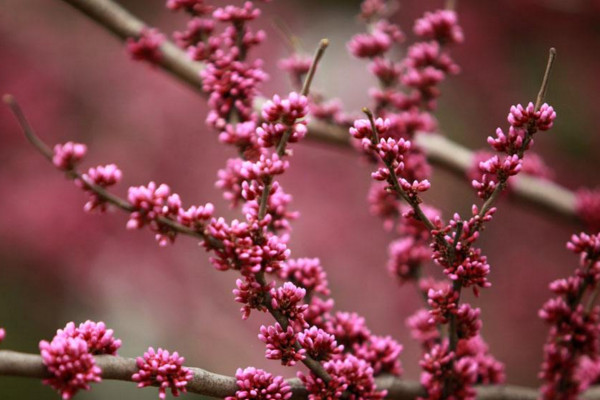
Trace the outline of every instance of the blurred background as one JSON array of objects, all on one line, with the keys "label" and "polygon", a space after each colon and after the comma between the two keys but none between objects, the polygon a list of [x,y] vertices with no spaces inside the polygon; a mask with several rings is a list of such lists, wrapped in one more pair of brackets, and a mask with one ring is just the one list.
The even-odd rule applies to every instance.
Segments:
[{"label": "blurred background", "polygon": [[[264,358],[264,346],[257,338],[258,327],[270,319],[255,313],[244,323],[232,295],[236,274],[218,272],[209,265],[205,251],[193,240],[181,236],[173,247],[159,248],[148,231],[125,231],[125,213],[85,214],[82,209],[86,197],[27,144],[7,107],[0,107],[0,325],[8,332],[1,348],[37,353],[39,339],[49,339],[69,321],[104,320],[124,342],[119,354],[134,358],[151,346],[177,350],[186,357],[186,364],[233,376],[237,367],[255,366],[290,377],[296,373]],[[205,99],[155,68],[131,61],[120,43],[105,30],[59,0],[1,0],[0,11],[0,93],[14,93],[40,135],[50,144],[72,140],[88,144],[89,150],[84,167],[114,162],[125,172],[122,184],[114,190],[125,196],[127,186],[145,184],[151,180],[168,183],[187,205],[213,201],[219,214],[235,218],[239,211],[229,209],[214,185],[217,170],[234,153],[217,142],[217,135],[205,127]],[[591,0],[500,0],[492,2],[460,0],[457,6],[467,41],[452,52],[463,73],[445,82],[438,115],[442,132],[472,149],[485,147],[485,138],[499,126],[505,127],[509,105],[534,100],[544,67],[548,48],[555,45],[559,52],[547,99],[559,113],[554,129],[536,140],[536,150],[554,170],[556,180],[569,188],[598,185],[600,106],[600,2]],[[319,257],[328,274],[336,309],[361,313],[375,334],[391,334],[406,347],[402,356],[407,379],[418,379],[419,348],[411,339],[403,320],[422,304],[411,287],[400,288],[386,272],[387,246],[392,237],[368,211],[366,199],[370,172],[353,151],[310,142],[296,146],[291,168],[281,181],[302,215],[293,225],[292,257]],[[549,295],[548,282],[571,273],[578,260],[564,248],[569,236],[583,228],[505,199],[500,202],[498,216],[482,235],[481,244],[491,263],[493,287],[472,303],[482,307],[483,333],[495,356],[506,363],[509,383],[535,386],[547,329],[537,318],[537,311]],[[356,19],[359,0],[320,1],[290,0],[262,4],[263,17],[253,25],[266,29],[270,39],[254,54],[263,58],[271,79],[263,87],[266,96],[291,90],[286,76],[277,70],[277,61],[290,53],[272,21],[283,20],[311,52],[321,37],[328,37],[331,42],[314,86],[331,96],[341,98],[349,112],[368,104],[367,90],[374,82],[363,62],[350,58],[344,44],[364,27]],[[466,215],[476,197],[468,185],[445,171],[435,170],[432,190],[425,199],[449,216],[456,211]],[[185,25],[185,17],[166,12],[163,0],[124,0],[120,3],[167,34]],[[7,400],[28,398],[55,399],[59,396],[36,380],[0,377],[0,398]],[[156,398],[156,389],[137,390],[133,384],[110,381],[78,395],[79,399],[130,398]],[[416,17],[444,5],[442,0],[401,0],[397,20],[408,34]]]}]

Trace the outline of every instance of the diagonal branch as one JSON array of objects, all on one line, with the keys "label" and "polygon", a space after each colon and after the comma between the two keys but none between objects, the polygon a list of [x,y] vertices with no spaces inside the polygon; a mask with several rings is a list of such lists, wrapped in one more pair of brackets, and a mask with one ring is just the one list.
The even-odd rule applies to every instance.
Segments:
[{"label": "diagonal branch", "polygon": [[[39,354],[31,354],[4,350],[0,350],[0,376],[11,376],[44,379],[49,376]],[[199,368],[190,367],[194,375],[187,386],[188,392],[214,397],[223,398],[229,396],[233,396],[237,389],[236,378],[218,374]],[[510,385],[479,385],[477,389],[477,400],[537,400],[538,396],[537,390],[525,387]],[[102,379],[109,380],[132,381],[131,377],[137,370],[135,359],[116,356],[103,355],[95,357],[96,364],[102,369]],[[407,381],[391,376],[381,376],[376,379],[377,388],[388,390],[387,398],[398,400],[413,400],[425,394],[419,383],[414,381]],[[293,391],[292,400],[306,399],[307,393],[298,378],[287,379]],[[593,387],[581,398],[589,400],[600,400],[600,387]]]},{"label": "diagonal branch", "polygon": [[[522,202],[535,205],[535,209],[542,209],[558,216],[573,220],[578,219],[575,194],[570,190],[555,183],[524,174],[513,180],[512,196]],[[122,40],[132,37],[137,37],[146,24],[118,4],[111,0],[63,0],[89,17]],[[464,178],[465,173],[472,164],[473,154],[470,150],[438,134],[418,133],[415,141],[425,152],[430,161]],[[158,64],[163,70],[204,95],[199,71],[203,68],[203,64],[189,59],[184,51],[166,39],[161,46],[162,57]],[[347,128],[318,121],[310,122],[308,139],[350,148]],[[258,99],[257,103],[262,103],[264,99]]]},{"label": "diagonal branch", "polygon": [[[30,354],[4,350],[0,350],[0,376],[12,376],[43,379],[49,376],[39,354]],[[190,367],[194,375],[187,386],[187,390],[192,393],[221,398],[234,395],[237,389],[236,378],[210,372],[200,368]],[[95,357],[96,364],[102,369],[102,379],[109,380],[132,381],[131,376],[137,372],[136,359],[117,356],[102,355]],[[507,385],[500,386],[479,386],[477,390],[478,394],[477,398],[481,400],[536,400],[538,395],[536,389]],[[425,394],[418,382],[402,380],[391,376],[376,377],[377,388],[389,391],[387,398],[399,400],[412,400]],[[292,399],[305,399],[307,395],[306,390],[297,378],[288,379],[294,393]],[[600,400],[600,389],[592,388],[584,398],[591,400]]]}]

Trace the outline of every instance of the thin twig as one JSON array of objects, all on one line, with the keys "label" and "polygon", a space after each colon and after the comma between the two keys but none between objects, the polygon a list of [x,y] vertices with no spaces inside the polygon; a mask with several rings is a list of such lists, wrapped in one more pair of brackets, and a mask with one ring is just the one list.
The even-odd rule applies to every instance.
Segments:
[{"label": "thin twig", "polygon": [[[3,100],[8,105],[15,116],[25,136],[28,140],[48,161],[52,162],[53,153],[49,146],[36,134],[17,101],[12,95],[4,95]],[[72,180],[80,180],[85,186],[102,200],[115,206],[127,212],[132,212],[137,210],[133,205],[126,200],[111,193],[104,188],[90,181],[76,169],[72,168],[66,172],[66,176]],[[178,233],[183,234],[205,240],[210,243],[213,247],[219,248],[223,248],[223,243],[213,237],[204,235],[204,233],[189,228],[169,218],[160,216],[156,219],[158,223],[167,226]]]}]

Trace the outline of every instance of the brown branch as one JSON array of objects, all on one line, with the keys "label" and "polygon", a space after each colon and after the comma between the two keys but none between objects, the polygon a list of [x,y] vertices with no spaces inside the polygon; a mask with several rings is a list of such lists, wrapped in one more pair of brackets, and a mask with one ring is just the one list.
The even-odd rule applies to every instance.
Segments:
[{"label": "brown branch", "polygon": [[[43,379],[49,377],[40,355],[23,353],[5,350],[0,350],[0,376],[13,376]],[[210,372],[203,369],[190,367],[194,375],[187,387],[188,392],[209,396],[221,398],[234,395],[237,387],[235,378]],[[102,379],[109,380],[131,381],[131,377],[137,370],[135,359],[116,356],[101,355],[95,357],[96,363],[102,370]],[[539,397],[536,389],[509,385],[477,386],[477,399],[482,400],[535,400]],[[390,376],[376,377],[376,384],[378,389],[388,391],[387,398],[401,400],[412,400],[425,394],[420,384],[413,381],[407,381]],[[308,395],[298,378],[288,379],[293,391],[293,399],[305,399]],[[592,388],[583,398],[590,400],[600,400],[600,388]]]}]

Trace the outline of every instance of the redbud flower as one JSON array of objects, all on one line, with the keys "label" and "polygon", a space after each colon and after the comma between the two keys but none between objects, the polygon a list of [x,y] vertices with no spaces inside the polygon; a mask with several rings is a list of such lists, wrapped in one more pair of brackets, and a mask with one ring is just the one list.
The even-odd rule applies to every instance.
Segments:
[{"label": "redbud flower", "polygon": [[275,376],[263,370],[252,367],[244,369],[238,368],[236,372],[236,380],[238,388],[234,396],[225,397],[225,400],[286,400],[290,398],[292,394],[290,385],[286,382],[284,378],[280,376]]},{"label": "redbud flower", "polygon": [[404,347],[389,336],[384,337],[372,335],[367,341],[360,345],[354,344],[354,353],[358,358],[366,360],[373,367],[373,374],[376,376],[383,373],[388,373],[397,376],[402,375],[402,367],[399,360],[399,356]]},{"label": "redbud flower", "polygon": [[166,389],[169,388],[173,396],[177,397],[182,392],[186,393],[186,386],[189,380],[193,379],[193,374],[191,370],[183,366],[184,358],[179,356],[178,352],[169,353],[169,351],[160,348],[156,352],[153,347],[149,347],[147,352],[145,352],[143,357],[137,357],[136,361],[139,372],[132,374],[132,380],[137,383],[140,388],[157,384],[159,385],[159,398],[162,400],[166,399]]},{"label": "redbud flower", "polygon": [[289,260],[283,264],[280,274],[281,278],[285,280],[288,280],[297,285],[304,288],[308,292],[316,292],[328,296],[330,292],[328,286],[327,276],[318,258],[299,258],[301,259]]},{"label": "redbud flower", "polygon": [[325,330],[336,337],[337,342],[342,345],[347,349],[352,348],[354,343],[360,344],[369,338],[371,334],[365,323],[365,319],[356,313],[342,312],[337,312],[333,317],[326,322]]},{"label": "redbud flower", "polygon": [[477,364],[477,377],[476,382],[479,384],[496,384],[503,383],[505,379],[504,365],[493,357],[489,352],[489,348],[480,335],[477,335],[468,340],[458,340],[457,349],[456,353],[458,358],[468,357],[473,359]]},{"label": "redbud flower", "polygon": [[448,323],[451,314],[455,314],[457,309],[457,304],[459,297],[459,293],[455,291],[448,285],[443,289],[439,290],[429,289],[427,295],[428,299],[427,301],[431,308],[430,313],[433,318],[433,320],[439,323],[444,324]]},{"label": "redbud flower", "polygon": [[50,386],[59,392],[64,400],[71,399],[80,389],[89,390],[91,382],[99,382],[101,379],[101,371],[99,367],[95,365],[95,361],[92,355],[88,350],[88,346],[85,340],[79,337],[68,337],[57,334],[51,342],[43,340],[39,344],[43,363],[52,377],[43,380],[43,383]]},{"label": "redbud flower", "polygon": [[416,43],[409,47],[404,64],[408,69],[417,69],[431,66],[447,74],[457,74],[460,70],[459,66],[455,64],[448,54],[442,50],[442,48],[438,42],[432,41],[434,42],[422,42]]},{"label": "redbud flower", "polygon": [[213,8],[210,6],[205,4],[205,0],[168,0],[166,5],[168,9],[175,11],[183,9],[193,14],[199,15],[208,13]]},{"label": "redbud flower", "polygon": [[280,121],[289,126],[295,123],[295,121],[304,117],[308,114],[308,100],[306,96],[299,94],[295,92],[291,92],[287,98],[283,99],[278,95],[274,95],[273,98],[265,103],[262,109],[262,117],[267,121],[272,123]]},{"label": "redbud flower", "polygon": [[469,339],[477,335],[481,329],[482,323],[479,318],[480,314],[480,309],[478,308],[473,309],[469,304],[462,303],[456,312],[456,317],[457,325],[456,330],[458,338],[463,339]]},{"label": "redbud flower", "polygon": [[326,384],[312,373],[307,376],[301,373],[297,374],[306,387],[309,392],[309,400],[328,399],[336,399],[341,397],[343,393],[347,390],[349,399],[354,400],[364,399],[379,400],[383,399],[388,391],[377,391],[373,375],[373,368],[364,360],[358,358],[352,354],[348,354],[344,358],[331,360],[324,363],[324,367],[332,379]]},{"label": "redbud flower", "polygon": [[389,50],[392,44],[392,40],[389,35],[381,31],[376,31],[371,34],[363,33],[355,35],[347,45],[348,50],[356,57],[361,58],[373,58],[381,55]]},{"label": "redbud flower", "polygon": [[289,166],[289,162],[280,158],[278,154],[274,153],[269,156],[262,154],[257,162],[246,161],[243,162],[240,169],[240,173],[245,179],[264,180],[265,178],[269,178],[273,176],[283,174]]},{"label": "redbud flower", "polygon": [[53,164],[58,168],[64,170],[69,170],[74,168],[85,155],[87,153],[87,149],[86,145],[69,141],[63,144],[58,144],[54,146],[54,154],[52,160]]},{"label": "redbud flower", "polygon": [[266,344],[266,351],[265,355],[267,359],[277,360],[281,360],[282,365],[291,366],[295,365],[297,361],[300,361],[306,358],[306,350],[302,349],[296,350],[295,346],[297,342],[296,335],[291,325],[284,331],[280,324],[277,323],[273,326],[267,326],[261,325],[260,330],[259,339]]},{"label": "redbud flower", "polygon": [[292,282],[285,282],[282,286],[276,289],[275,288],[271,289],[272,303],[271,305],[273,309],[279,311],[289,319],[296,322],[302,323],[304,322],[303,315],[304,310],[309,306],[301,303],[306,293],[305,289],[297,287]]},{"label": "redbud flower", "polygon": [[409,282],[417,277],[421,264],[431,259],[431,251],[428,245],[424,243],[417,243],[413,237],[407,236],[390,243],[388,250],[389,259],[387,267],[391,275],[397,278],[400,284]]},{"label": "redbud flower", "polygon": [[417,20],[416,21],[413,29],[416,35],[426,38],[433,39],[442,44],[446,44],[461,43],[464,39],[463,33],[461,28],[458,24],[457,14],[451,10],[438,10],[434,12],[426,12],[423,17]]},{"label": "redbud flower", "polygon": [[211,203],[207,203],[203,206],[192,206],[185,210],[182,208],[178,209],[177,221],[183,225],[189,227],[193,229],[199,230],[203,229],[204,225],[211,219],[214,211],[214,207]]},{"label": "redbud flower", "polygon": [[104,322],[96,322],[88,320],[76,327],[74,323],[70,322],[61,330],[56,331],[58,336],[84,339],[88,348],[88,352],[94,355],[106,354],[113,355],[117,355],[117,351],[121,346],[121,340],[113,337],[113,329],[106,329],[106,326]]},{"label": "redbud flower", "polygon": [[3,340],[4,340],[6,336],[6,332],[4,328],[0,328],[0,342],[1,344]]},{"label": "redbud flower", "polygon": [[160,46],[164,42],[165,38],[158,30],[154,29],[143,28],[138,38],[136,39],[132,38],[128,38],[126,42],[127,50],[134,60],[147,61],[151,63],[156,63],[160,62],[162,58],[162,54],[160,50]]},{"label": "redbud flower", "polygon": [[307,308],[304,312],[303,317],[307,324],[316,326],[324,328],[325,322],[328,318],[330,312],[333,308],[335,302],[331,298],[324,300],[317,296],[312,296]]},{"label": "redbud flower", "polygon": [[264,312],[268,310],[264,302],[265,295],[269,292],[274,284],[274,282],[270,282],[268,286],[263,286],[253,279],[255,278],[245,277],[245,280],[239,279],[236,280],[236,284],[237,288],[233,290],[236,302],[244,304],[244,306],[239,310],[241,311],[243,320],[247,319],[253,309]]},{"label": "redbud flower", "polygon": [[315,326],[311,326],[310,328],[298,333],[298,341],[302,347],[306,350],[307,354],[312,358],[319,361],[325,361],[330,359],[334,355],[340,354],[344,348],[341,344],[338,346],[334,336]]},{"label": "redbud flower", "polygon": [[529,125],[531,125],[535,128],[543,131],[551,128],[556,118],[556,113],[552,107],[545,103],[544,103],[537,112],[534,106],[531,102],[524,108],[520,103],[516,106],[511,106],[507,119],[512,126],[519,127],[524,127],[529,129]]},{"label": "redbud flower", "polygon": [[230,5],[222,8],[217,8],[213,13],[213,18],[225,22],[239,23],[252,20],[257,18],[261,13],[259,9],[255,8],[251,1],[246,1],[242,7],[238,7]]},{"label": "redbud flower", "polygon": [[428,310],[420,309],[406,320],[406,324],[411,332],[411,336],[421,344],[424,348],[428,348],[440,337],[440,333],[435,322],[432,318]]},{"label": "redbud flower", "polygon": [[114,164],[109,164],[104,166],[98,166],[94,168],[90,168],[87,173],[82,175],[83,179],[75,181],[79,187],[80,186],[89,193],[90,198],[84,207],[84,211],[90,212],[98,208],[101,212],[105,211],[107,206],[106,201],[101,198],[89,188],[86,183],[87,182],[91,183],[103,188],[106,188],[116,184],[122,179],[122,171]]}]

